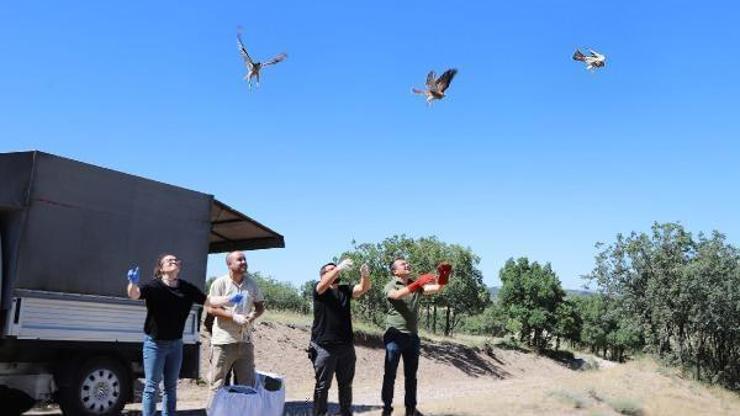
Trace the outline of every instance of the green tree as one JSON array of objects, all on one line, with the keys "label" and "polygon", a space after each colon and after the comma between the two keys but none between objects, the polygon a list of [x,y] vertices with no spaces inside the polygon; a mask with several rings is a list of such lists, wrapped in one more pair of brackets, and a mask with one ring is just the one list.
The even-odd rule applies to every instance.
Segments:
[{"label": "green tree", "polygon": [[607,312],[603,294],[587,297],[579,298],[575,300],[582,321],[582,325],[580,337],[581,342],[590,347],[591,351],[595,353],[603,350],[605,356],[607,345],[607,335],[610,330],[609,324],[606,320]]},{"label": "green tree", "polygon": [[470,316],[465,319],[463,328],[465,332],[478,335],[493,337],[501,337],[508,333],[507,326],[507,311],[497,302],[492,302],[482,313]]},{"label": "green tree", "polygon": [[599,244],[595,267],[589,277],[597,286],[607,304],[605,315],[615,328],[606,337],[606,341],[614,350],[612,355],[621,356],[621,349],[635,349],[641,346],[669,362],[693,369],[696,378],[722,384],[731,388],[740,389],[740,250],[725,242],[725,236],[715,231],[708,237],[702,234],[695,237],[678,223],[656,224],[649,233],[632,233],[628,236],[618,235],[615,242],[609,245]]},{"label": "green tree", "polygon": [[301,288],[301,296],[306,305],[308,305],[308,310],[312,309],[313,305],[313,293],[317,284],[318,284],[318,280],[310,280],[305,282]]},{"label": "green tree", "polygon": [[266,308],[281,310],[288,310],[306,314],[310,309],[310,304],[306,302],[299,290],[289,283],[284,282],[280,282],[268,276],[265,276],[258,272],[250,274],[260,288],[265,298]]},{"label": "green tree", "polygon": [[561,339],[569,341],[572,345],[579,344],[581,340],[581,332],[583,324],[577,302],[567,297],[564,301],[557,305],[555,313],[556,317],[556,322],[553,330],[556,337],[556,344],[555,348],[559,349]]},{"label": "green tree", "polygon": [[555,333],[558,306],[562,303],[565,295],[558,278],[548,263],[543,266],[536,262],[530,263],[526,256],[515,260],[510,258],[501,270],[500,275],[502,286],[499,296],[503,305],[507,310],[510,322],[508,326],[512,328],[519,328],[520,339],[540,349],[547,348],[551,336]]}]

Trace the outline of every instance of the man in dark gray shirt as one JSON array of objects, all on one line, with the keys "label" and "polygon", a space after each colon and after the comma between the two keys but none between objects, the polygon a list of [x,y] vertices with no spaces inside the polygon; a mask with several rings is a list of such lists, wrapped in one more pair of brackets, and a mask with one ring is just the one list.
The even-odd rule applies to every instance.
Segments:
[{"label": "man in dark gray shirt", "polygon": [[346,284],[340,284],[340,273],[353,267],[352,260],[346,259],[338,264],[328,263],[320,268],[320,279],[313,291],[314,317],[309,353],[315,372],[316,379],[313,414],[317,416],[327,415],[328,392],[335,373],[338,387],[340,411],[341,416],[352,416],[352,383],[354,375],[356,358],[353,341],[350,301],[363,295],[370,289],[369,268],[365,263],[360,269],[361,278],[360,283],[353,286]]}]

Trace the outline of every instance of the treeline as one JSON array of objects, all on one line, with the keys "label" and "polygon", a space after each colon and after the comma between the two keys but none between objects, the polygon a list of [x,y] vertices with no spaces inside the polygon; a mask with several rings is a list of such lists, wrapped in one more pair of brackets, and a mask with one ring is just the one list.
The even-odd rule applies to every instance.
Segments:
[{"label": "treeline", "polygon": [[639,347],[634,332],[626,331],[630,328],[614,311],[609,309],[605,298],[602,294],[594,293],[590,295],[566,294],[559,279],[549,263],[542,265],[524,257],[516,260],[509,259],[499,273],[499,277],[503,284],[493,305],[486,310],[481,319],[474,320],[467,326],[472,332],[497,336],[510,334],[515,336],[522,342],[541,351],[550,348],[560,349],[562,342],[568,342],[572,348],[589,348],[592,352],[602,354],[604,358],[621,361],[625,359],[625,352],[632,351]]},{"label": "treeline", "polygon": [[700,234],[696,237],[676,223],[654,224],[650,233],[633,233],[628,236],[618,235],[614,243],[600,246],[595,268],[589,277],[598,287],[602,300],[594,314],[609,322],[620,336],[618,348],[641,348],[692,371],[697,379],[718,383],[736,390],[740,389],[740,249],[726,243],[724,235],[714,231],[710,236]]},{"label": "treeline", "polygon": [[[538,350],[559,349],[564,342],[574,348],[590,350],[612,360],[623,361],[636,352],[653,353],[670,363],[690,370],[696,378],[740,390],[740,250],[726,243],[724,236],[718,233],[694,236],[677,223],[654,224],[650,233],[633,233],[628,236],[619,235],[610,245],[598,244],[595,268],[586,278],[597,291],[590,295],[567,294],[549,263],[541,264],[527,258],[509,259],[499,273],[502,285],[497,297],[491,298],[478,265],[481,259],[469,248],[442,242],[435,237],[413,238],[394,236],[379,243],[352,244],[352,248],[335,259],[351,257],[357,266],[367,262],[371,268],[372,289],[352,306],[354,317],[383,327],[387,304],[382,290],[391,277],[388,265],[397,257],[405,257],[418,274],[434,271],[440,261],[453,263],[454,273],[447,288],[441,294],[423,298],[421,322],[427,331],[449,335],[462,332],[498,337],[507,335]],[[269,309],[281,309],[307,313],[311,311],[314,280],[306,282],[300,289],[258,274],[253,275],[264,292]],[[355,283],[359,282],[359,272],[355,270],[343,276],[343,282]]]},{"label": "treeline", "polygon": [[609,245],[599,244],[595,267],[586,278],[598,291],[591,296],[566,296],[556,275],[549,264],[541,265],[526,258],[510,259],[500,271],[502,286],[497,300],[479,316],[469,319],[465,327],[472,332],[496,336],[510,334],[538,349],[559,348],[562,340],[577,348],[587,348],[609,359],[623,361],[629,353],[644,352],[654,354],[671,364],[689,370],[698,379],[740,390],[740,250],[726,242],[721,233],[693,236],[678,223],[654,224],[650,233],[633,233],[628,236],[618,235],[615,242]]}]

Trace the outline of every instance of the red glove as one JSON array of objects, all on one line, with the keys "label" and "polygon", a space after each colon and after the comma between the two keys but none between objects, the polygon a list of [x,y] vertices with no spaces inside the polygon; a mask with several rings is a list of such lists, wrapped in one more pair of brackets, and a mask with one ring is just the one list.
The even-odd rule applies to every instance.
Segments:
[{"label": "red glove", "polygon": [[452,271],[452,267],[449,263],[445,262],[442,262],[437,268],[437,270],[439,274],[438,283],[441,285],[446,285],[448,282],[449,276],[451,275]]},{"label": "red glove", "polygon": [[433,275],[429,274],[419,276],[417,280],[407,286],[408,289],[412,292],[419,290],[425,285],[432,282],[437,278]]}]

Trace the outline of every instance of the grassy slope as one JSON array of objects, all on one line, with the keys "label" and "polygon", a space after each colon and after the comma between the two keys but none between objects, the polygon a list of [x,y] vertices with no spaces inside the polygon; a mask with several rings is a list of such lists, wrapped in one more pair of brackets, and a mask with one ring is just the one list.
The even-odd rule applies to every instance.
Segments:
[{"label": "grassy slope", "polygon": [[[531,362],[541,359],[530,353],[523,353],[505,363],[513,374],[518,367],[527,369],[521,375],[499,381],[471,379],[467,388],[450,394],[455,397],[437,397],[423,403],[428,415],[476,415],[499,414],[524,415],[551,414],[614,415],[740,415],[740,396],[726,390],[682,378],[677,371],[657,364],[652,358],[642,357],[626,364],[617,365],[603,362],[599,370],[553,372],[549,366],[542,366],[542,371]],[[475,348],[483,345],[490,339],[474,336],[457,336],[452,339],[422,332],[423,342],[443,345],[449,343]],[[272,311],[264,317],[271,322],[302,326],[311,326],[311,316]],[[363,336],[381,337],[383,330],[365,323],[354,322],[355,331]],[[595,358],[581,353],[582,358],[601,361]]]}]

